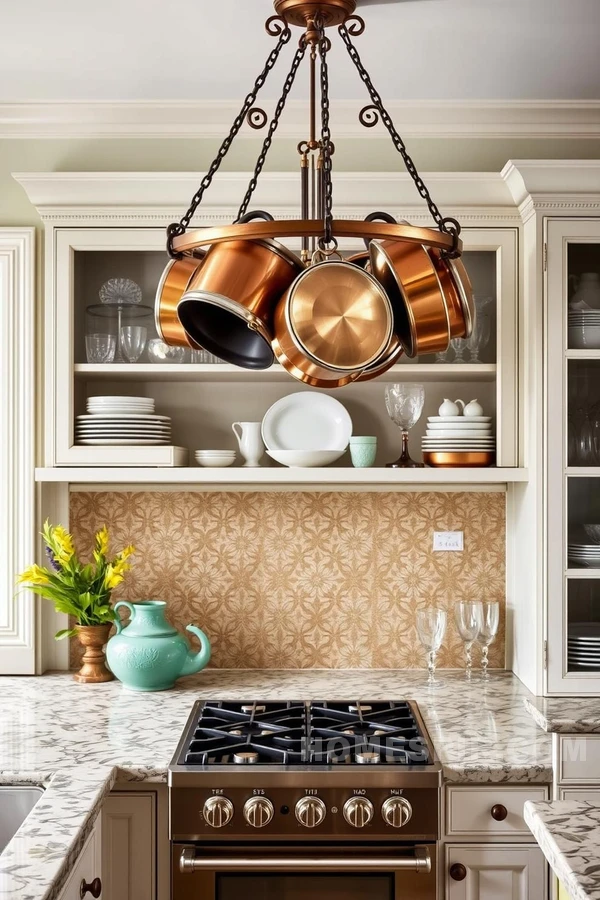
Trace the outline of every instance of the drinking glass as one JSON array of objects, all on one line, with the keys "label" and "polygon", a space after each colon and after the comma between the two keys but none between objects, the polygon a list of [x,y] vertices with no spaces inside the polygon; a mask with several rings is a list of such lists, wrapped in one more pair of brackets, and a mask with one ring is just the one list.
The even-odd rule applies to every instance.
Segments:
[{"label": "drinking glass", "polygon": [[116,338],[114,334],[100,333],[92,333],[85,336],[86,356],[88,363],[109,363],[114,360],[116,347]]},{"label": "drinking glass", "polygon": [[418,635],[422,645],[427,652],[428,670],[428,680],[430,684],[435,681],[436,656],[444,637],[446,625],[446,614],[443,609],[428,607],[422,609],[418,609],[416,615],[416,624]]},{"label": "drinking glass", "polygon": [[465,646],[466,678],[470,680],[472,675],[472,646],[479,634],[482,625],[483,613],[482,605],[481,601],[460,601],[455,608],[455,621],[458,632]]},{"label": "drinking glass", "polygon": [[135,363],[139,359],[143,352],[146,345],[147,333],[146,327],[142,326],[127,325],[121,327],[120,334],[120,341],[122,350],[127,360],[131,363]]},{"label": "drinking glass", "polygon": [[420,418],[423,409],[425,394],[424,385],[419,383],[397,383],[387,385],[385,391],[385,401],[388,414],[392,420],[402,431],[402,449],[400,457],[394,462],[388,463],[386,467],[399,468],[405,467],[410,468],[423,467],[423,463],[415,462],[410,456],[408,450],[408,432]]},{"label": "drinking glass", "polygon": [[467,342],[470,353],[470,363],[480,363],[480,352],[486,347],[489,342],[491,334],[491,318],[488,312],[477,311],[475,319],[475,326],[471,335]]},{"label": "drinking glass", "polygon": [[445,351],[437,352],[435,355],[435,359],[436,363],[440,363],[441,364],[449,362],[449,354],[451,350],[451,345],[449,344]]},{"label": "drinking glass", "polygon": [[488,655],[489,647],[493,642],[497,634],[499,625],[499,603],[496,601],[484,601],[482,604],[482,622],[477,641],[482,646],[482,658],[481,662],[482,674],[484,679],[488,679]]},{"label": "drinking glass", "polygon": [[464,338],[454,338],[451,342],[453,348],[455,352],[455,357],[453,361],[456,365],[456,363],[462,364],[465,363],[464,354],[467,347],[469,343],[469,340]]}]

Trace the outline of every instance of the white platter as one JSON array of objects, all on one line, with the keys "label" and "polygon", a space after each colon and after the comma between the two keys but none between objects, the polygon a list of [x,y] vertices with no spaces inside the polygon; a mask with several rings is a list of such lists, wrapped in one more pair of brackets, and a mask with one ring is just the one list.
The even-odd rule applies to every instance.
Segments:
[{"label": "white platter", "polygon": [[267,450],[267,454],[274,460],[287,467],[300,468],[320,467],[328,465],[340,458],[346,450],[305,451],[295,450],[283,450],[271,451]]},{"label": "white platter", "polygon": [[427,428],[431,431],[445,431],[449,430],[487,432],[491,432],[491,423],[472,423],[465,421],[463,424],[460,420],[455,423],[451,422],[444,423],[440,422],[429,422]]},{"label": "white platter", "polygon": [[487,423],[491,422],[492,418],[491,416],[428,416],[428,422],[435,423],[444,423],[448,424],[454,421],[463,422],[467,421],[475,423]]},{"label": "white platter", "polygon": [[571,665],[583,668],[595,669],[600,668],[600,662],[587,662],[572,660],[569,659],[569,665]]},{"label": "white platter", "polygon": [[106,424],[98,425],[90,423],[80,423],[76,425],[76,431],[81,431],[98,430],[106,432],[114,430],[126,430],[143,432],[146,431],[159,431],[163,432],[171,430],[171,425],[164,423],[157,424],[143,423],[124,423]]},{"label": "white platter", "polygon": [[352,434],[352,421],[345,407],[331,396],[313,391],[303,391],[288,395],[275,402],[267,411],[262,422],[262,437],[267,450],[345,450]]},{"label": "white platter", "polygon": [[104,413],[100,414],[77,415],[76,421],[119,421],[126,419],[156,421],[170,421],[170,417],[160,415],[144,413],[145,414],[117,413]]},{"label": "white platter", "polygon": [[466,429],[458,430],[460,429],[443,429],[445,430],[432,431],[428,431],[428,436],[435,438],[484,438],[487,436],[485,432],[480,432],[476,430]]},{"label": "white platter", "polygon": [[118,439],[108,438],[103,440],[97,439],[78,439],[77,444],[85,446],[149,446],[168,445],[170,440],[161,440],[157,439],[153,440],[127,439]]},{"label": "white platter", "polygon": [[104,416],[117,415],[149,415],[154,414],[154,407],[149,407],[145,408],[124,406],[101,409],[88,406],[87,411],[88,414],[96,416],[100,415]]}]

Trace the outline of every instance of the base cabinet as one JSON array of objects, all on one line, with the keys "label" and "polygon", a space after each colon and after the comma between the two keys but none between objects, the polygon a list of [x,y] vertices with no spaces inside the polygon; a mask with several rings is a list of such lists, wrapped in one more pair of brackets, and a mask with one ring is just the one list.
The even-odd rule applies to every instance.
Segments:
[{"label": "base cabinet", "polygon": [[454,845],[446,844],[446,879],[445,894],[446,900],[546,900],[548,895],[547,866],[541,850],[536,846],[520,844],[505,844],[493,846],[482,844],[478,845],[462,844]]},{"label": "base cabinet", "polygon": [[104,886],[101,879],[101,828],[98,822],[87,839],[66,883],[58,896],[57,900],[90,900],[100,898],[107,900],[108,895],[104,892]]},{"label": "base cabinet", "polygon": [[156,870],[157,866],[156,849],[156,793],[113,792],[104,801],[102,812],[102,876],[104,900],[156,900]]}]

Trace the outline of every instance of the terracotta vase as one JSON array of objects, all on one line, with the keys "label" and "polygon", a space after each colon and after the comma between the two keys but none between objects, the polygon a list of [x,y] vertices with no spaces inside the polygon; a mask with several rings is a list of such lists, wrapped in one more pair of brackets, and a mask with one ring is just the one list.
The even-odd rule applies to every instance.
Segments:
[{"label": "terracotta vase", "polygon": [[114,675],[106,666],[106,657],[104,648],[108,641],[112,623],[102,625],[88,626],[75,625],[79,641],[84,649],[81,669],[73,676],[76,681],[83,683],[100,683],[114,680]]}]

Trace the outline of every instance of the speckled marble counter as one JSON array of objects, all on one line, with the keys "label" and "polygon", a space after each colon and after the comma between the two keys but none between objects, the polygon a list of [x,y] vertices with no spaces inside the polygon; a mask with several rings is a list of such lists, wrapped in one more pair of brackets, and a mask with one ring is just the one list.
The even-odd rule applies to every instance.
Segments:
[{"label": "speckled marble counter", "polygon": [[524,817],[555,874],[559,878],[572,900],[600,900],[600,808],[588,802],[558,801],[537,802],[526,802]]},{"label": "speckled marble counter", "polygon": [[0,678],[0,780],[6,783],[31,782],[47,785],[47,791],[0,858],[0,900],[49,900],[57,895],[94,821],[104,796],[117,780],[166,781],[167,768],[194,701],[201,698],[262,699],[416,699],[448,782],[548,782],[552,780],[550,738],[537,728],[523,701],[531,695],[511,673],[492,674],[487,684],[475,676],[470,685],[461,674],[439,674],[437,684],[429,687],[424,673],[398,670],[209,671],[181,680],[173,691],[153,694],[126,693],[118,682],[101,685],[78,685],[68,673],[31,678]]},{"label": "speckled marble counter", "polygon": [[525,707],[533,717],[536,723],[543,729],[548,732],[575,734],[576,733],[600,733],[600,700],[596,698],[545,698],[529,695],[524,698]]}]

